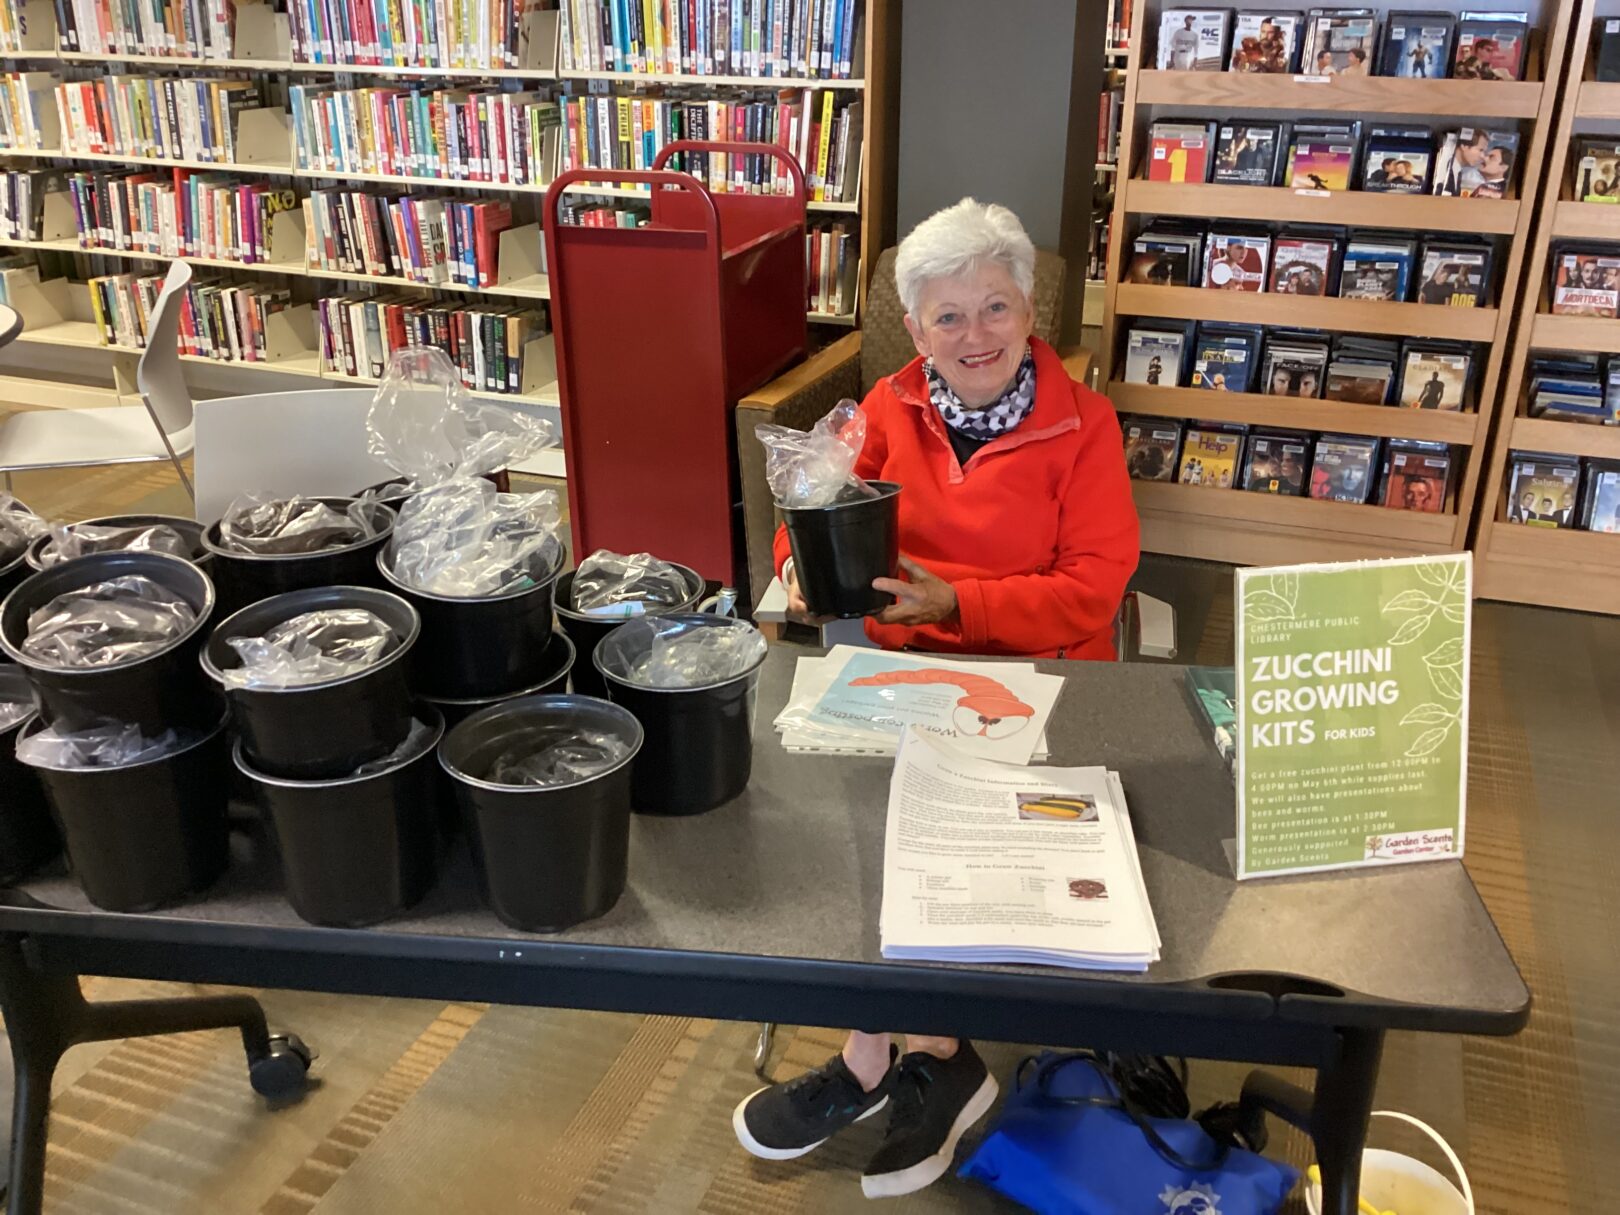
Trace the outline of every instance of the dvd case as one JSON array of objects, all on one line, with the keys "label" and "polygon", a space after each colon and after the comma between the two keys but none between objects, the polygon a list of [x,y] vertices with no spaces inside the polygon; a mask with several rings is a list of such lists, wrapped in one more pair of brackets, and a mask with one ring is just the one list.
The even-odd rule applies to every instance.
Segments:
[{"label": "dvd case", "polygon": [[1588,531],[1620,535],[1620,461],[1593,460],[1588,462],[1581,515],[1581,526]]},{"label": "dvd case", "polygon": [[1446,78],[1451,62],[1451,42],[1457,19],[1453,14],[1440,12],[1393,12],[1389,14],[1381,60],[1380,74],[1385,76],[1424,79]]},{"label": "dvd case", "polygon": [[1472,308],[1485,306],[1486,280],[1490,257],[1490,248],[1434,243],[1428,243],[1423,247],[1416,299],[1422,304]]},{"label": "dvd case", "polygon": [[1336,248],[1331,239],[1285,234],[1279,235],[1275,242],[1269,290],[1279,293],[1318,296],[1325,296],[1331,279]]},{"label": "dvd case", "polygon": [[1299,12],[1280,12],[1273,10],[1240,10],[1235,14],[1229,70],[1236,72],[1286,74],[1295,71],[1303,14]]},{"label": "dvd case", "polygon": [[1554,314],[1614,318],[1620,314],[1620,250],[1613,253],[1592,250],[1562,249],[1554,252],[1553,289],[1551,309]]},{"label": "dvd case", "polygon": [[1422,127],[1374,127],[1368,132],[1363,162],[1362,189],[1374,192],[1419,194],[1428,191],[1434,158],[1433,133]]},{"label": "dvd case", "polygon": [[1464,19],[1458,24],[1453,74],[1454,78],[1496,81],[1522,81],[1530,30],[1527,16],[1502,14],[1488,19]]},{"label": "dvd case", "polygon": [[1384,480],[1382,505],[1388,508],[1427,513],[1442,513],[1445,504],[1452,462],[1449,452],[1437,452],[1395,444],[1391,445],[1388,471]]},{"label": "dvd case", "polygon": [[1208,238],[1208,251],[1202,285],[1207,288],[1258,293],[1264,291],[1271,241],[1270,235],[1256,232],[1225,232],[1213,229]]},{"label": "dvd case", "polygon": [[1149,180],[1155,181],[1203,183],[1207,180],[1210,170],[1213,123],[1155,122],[1150,129],[1150,140],[1147,167]]},{"label": "dvd case", "polygon": [[1568,528],[1574,517],[1580,470],[1577,462],[1552,456],[1514,452],[1512,456],[1512,470],[1508,491],[1507,518],[1510,522],[1550,528]]},{"label": "dvd case", "polygon": [[1211,488],[1230,489],[1238,478],[1244,437],[1241,432],[1194,427],[1186,430],[1178,477],[1180,484]]},{"label": "dvd case", "polygon": [[1413,347],[1407,350],[1404,357],[1398,399],[1400,407],[1455,412],[1463,408],[1473,358],[1467,353]]},{"label": "dvd case", "polygon": [[1251,435],[1248,441],[1241,484],[1243,490],[1299,497],[1304,493],[1309,463],[1309,441],[1304,435],[1286,433],[1266,432]]},{"label": "dvd case", "polygon": [[1174,481],[1182,433],[1182,424],[1179,420],[1152,418],[1130,418],[1124,424],[1125,457],[1129,476],[1134,479],[1167,482]]},{"label": "dvd case", "polygon": [[1161,12],[1159,41],[1156,63],[1159,70],[1196,71],[1222,71],[1226,64],[1227,39],[1231,18],[1231,9],[1171,8]]},{"label": "dvd case", "polygon": [[1301,66],[1302,72],[1318,75],[1371,75],[1373,71],[1372,57],[1376,49],[1379,25],[1377,13],[1369,9],[1312,9],[1308,15]]},{"label": "dvd case", "polygon": [[1275,178],[1280,129],[1276,123],[1226,123],[1219,127],[1215,151],[1212,178],[1217,184],[1271,186]]},{"label": "dvd case", "polygon": [[1511,185],[1520,139],[1518,131],[1466,127],[1446,134],[1435,162],[1432,191],[1435,195],[1495,199],[1505,198]]},{"label": "dvd case", "polygon": [[1578,157],[1574,198],[1582,202],[1599,203],[1620,203],[1620,143],[1593,139],[1583,139],[1577,142],[1576,152]]},{"label": "dvd case", "polygon": [[1324,435],[1316,440],[1312,462],[1309,497],[1355,503],[1366,503],[1370,493],[1378,447],[1377,439],[1356,436]]},{"label": "dvd case", "polygon": [[1133,328],[1128,335],[1124,378],[1126,382],[1157,386],[1178,386],[1187,340],[1186,334],[1174,331],[1144,328]]}]

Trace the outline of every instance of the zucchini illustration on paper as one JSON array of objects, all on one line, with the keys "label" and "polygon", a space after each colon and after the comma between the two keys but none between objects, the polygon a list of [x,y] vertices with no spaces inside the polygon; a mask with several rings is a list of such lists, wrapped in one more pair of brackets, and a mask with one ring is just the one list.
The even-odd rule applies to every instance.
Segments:
[{"label": "zucchini illustration on paper", "polygon": [[974,673],[931,667],[890,670],[851,680],[850,687],[874,686],[950,684],[962,688],[966,694],[958,699],[952,714],[952,724],[960,736],[1005,739],[1021,731],[1034,717],[1035,709],[1021,700],[999,681]]}]

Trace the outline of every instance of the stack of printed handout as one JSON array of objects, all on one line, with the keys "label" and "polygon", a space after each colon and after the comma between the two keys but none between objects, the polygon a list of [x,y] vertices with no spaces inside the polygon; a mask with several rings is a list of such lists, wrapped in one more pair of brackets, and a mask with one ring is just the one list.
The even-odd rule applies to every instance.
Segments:
[{"label": "stack of printed handout", "polygon": [[775,721],[785,749],[798,753],[894,755],[903,730],[913,726],[973,756],[1020,764],[1047,758],[1046,727],[1064,681],[1060,676],[1039,673],[1032,662],[961,661],[838,645],[823,657],[799,657],[788,702]]},{"label": "stack of printed handout", "polygon": [[880,938],[884,958],[975,963],[1046,964],[1088,969],[1143,971],[1160,958],[1160,940],[1118,774],[1101,767],[1037,768],[976,759],[912,726],[904,732],[894,766],[889,796]]}]

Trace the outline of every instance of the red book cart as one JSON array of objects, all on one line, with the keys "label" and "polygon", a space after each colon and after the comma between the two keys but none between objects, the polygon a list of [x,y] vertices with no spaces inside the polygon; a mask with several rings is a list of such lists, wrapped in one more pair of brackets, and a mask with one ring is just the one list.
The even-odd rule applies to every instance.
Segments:
[{"label": "red book cart", "polygon": [[[737,401],[804,356],[806,349],[805,193],[801,169],[783,149],[767,144],[678,141],[665,147],[650,171],[576,169],[556,177],[545,198],[545,228],[575,559],[603,547],[622,552],[644,551],[691,566],[709,580],[740,589],[747,581],[732,411]],[[784,162],[794,192],[788,195],[712,193],[695,176],[663,168],[672,154],[697,152],[764,155]],[[569,185],[649,183],[651,223],[635,230],[559,224],[557,212]]]}]

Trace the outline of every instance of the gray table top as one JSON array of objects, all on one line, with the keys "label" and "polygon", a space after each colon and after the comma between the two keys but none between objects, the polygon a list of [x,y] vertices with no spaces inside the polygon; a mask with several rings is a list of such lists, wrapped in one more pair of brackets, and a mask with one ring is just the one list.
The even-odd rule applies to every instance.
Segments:
[{"label": "gray table top", "polygon": [[[1300,1020],[1511,1032],[1523,1021],[1530,995],[1461,862],[1450,862],[1238,883],[1222,847],[1235,828],[1233,784],[1184,691],[1183,667],[1046,661],[1041,668],[1068,677],[1047,733],[1053,764],[1107,766],[1121,773],[1139,842],[1146,882],[1163,941],[1162,959],[1143,976],[1040,970],[1082,984],[1122,984],[1263,991],[1283,998]],[[881,960],[878,931],[889,760],[794,755],[782,750],[770,722],[786,698],[795,658],[804,651],[774,645],[761,677],[751,787],[734,802],[696,818],[636,818],[628,890],[608,916],[547,938],[528,937],[504,926],[481,907],[464,848],[459,848],[432,894],[408,915],[364,932],[738,955],[881,967],[919,965]],[[84,914],[48,916],[50,932],[121,936],[125,920],[187,933],[209,924],[263,929],[257,940],[308,941],[333,931],[304,926],[281,897],[273,859],[244,835],[236,837],[237,860],[219,885],[193,903],[135,918],[95,912],[70,878],[46,876],[20,885],[9,900]],[[0,928],[48,929],[38,914],[0,908]],[[1031,968],[961,967],[977,976],[1032,972]]]}]

